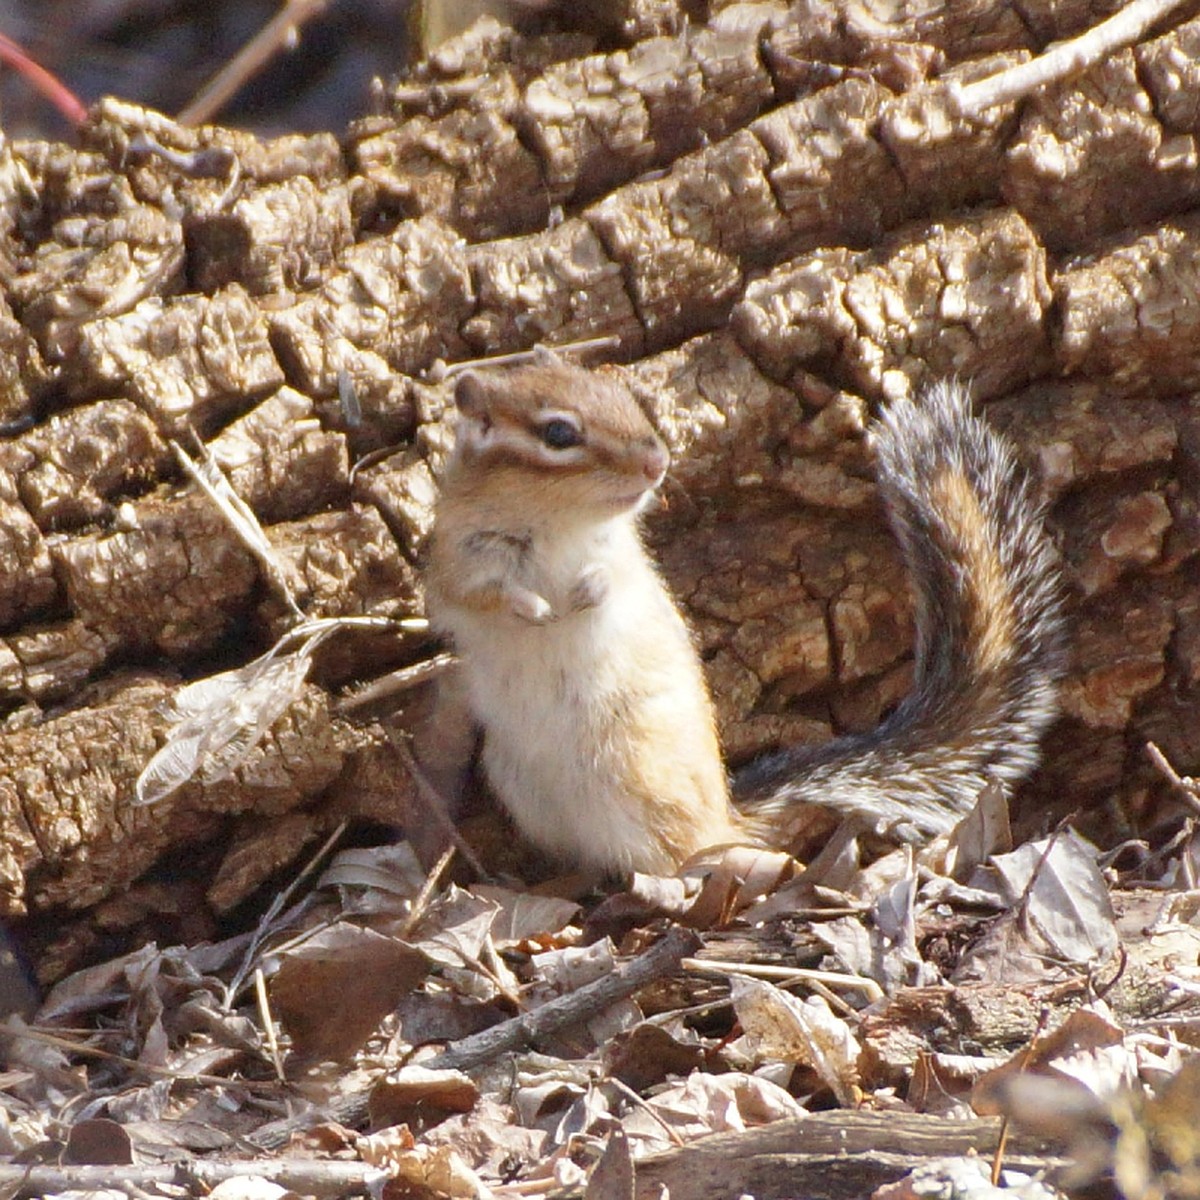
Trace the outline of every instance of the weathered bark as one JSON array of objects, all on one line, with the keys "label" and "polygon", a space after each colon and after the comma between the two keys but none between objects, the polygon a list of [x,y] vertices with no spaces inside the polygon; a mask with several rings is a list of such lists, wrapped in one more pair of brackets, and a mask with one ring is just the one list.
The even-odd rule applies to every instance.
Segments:
[{"label": "weathered bark", "polygon": [[[1064,710],[1030,793],[1055,814],[1107,804],[1107,837],[1160,813],[1164,787],[1142,758],[1150,736],[1182,772],[1200,771],[1200,72],[1200,17],[1189,20],[1059,86],[968,120],[951,103],[945,81],[979,79],[1099,20],[1114,4],[956,5],[869,23],[856,4],[712,5],[708,23],[650,19],[624,50],[596,52],[593,32],[522,39],[502,29],[443,49],[338,145],[330,135],[264,142],[218,127],[193,131],[114,100],[97,105],[76,146],[0,143],[0,705],[0,913],[82,908],[127,888],[163,855],[204,840],[209,905],[225,912],[338,816],[401,819],[411,789],[403,767],[376,732],[339,714],[329,691],[424,652],[416,643],[348,633],[318,657],[312,685],[233,782],[190,786],[155,808],[130,808],[135,777],[164,734],[154,708],[175,683],[250,661],[286,627],[287,614],[209,501],[184,482],[166,443],[201,436],[262,521],[301,603],[313,615],[420,612],[415,569],[449,432],[434,364],[605,334],[670,442],[676,464],[650,535],[700,635],[731,757],[872,723],[906,688],[909,600],[876,507],[862,431],[873,407],[945,374],[963,375],[1043,476],[1070,586],[1074,651]],[[350,476],[350,461],[389,444],[395,451]]]}]

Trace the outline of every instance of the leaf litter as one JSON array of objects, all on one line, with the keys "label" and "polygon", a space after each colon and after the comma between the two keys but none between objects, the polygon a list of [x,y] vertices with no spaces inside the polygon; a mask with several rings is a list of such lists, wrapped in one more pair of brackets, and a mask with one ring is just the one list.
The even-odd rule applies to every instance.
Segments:
[{"label": "leaf litter", "polygon": [[[1194,1195],[1199,1176],[1200,895],[1162,885],[1188,877],[1163,861],[1155,878],[1126,877],[1070,828],[1014,849],[999,790],[989,788],[955,831],[918,852],[905,847],[865,865],[852,831],[837,835],[807,869],[786,856],[736,847],[704,856],[671,877],[634,876],[627,890],[580,902],[493,883],[462,887],[422,868],[406,843],[338,851],[309,873],[312,891],[283,897],[256,931],[213,944],[145,948],[61,980],[28,1025],[15,1016],[4,1026],[0,1105],[1,1187],[16,1183],[17,1161],[55,1165],[60,1194],[70,1194],[74,1169],[160,1184],[170,1168],[186,1195],[195,1169],[233,1196],[274,1194],[515,1197],[637,1189],[642,1175],[718,1141],[730,1151],[695,1174],[691,1195],[712,1195],[712,1170],[737,1195],[782,1136],[800,1164],[824,1114],[887,1122],[949,1115],[977,1135],[982,1160],[913,1152],[899,1196],[939,1186],[1051,1196],[1106,1178],[1130,1199]],[[1021,1163],[1051,1172],[1038,1181],[981,1168],[996,1143],[995,1117],[1011,1125]],[[671,939],[688,938],[633,988],[588,1001]],[[447,1063],[467,1045],[471,1066]]]}]

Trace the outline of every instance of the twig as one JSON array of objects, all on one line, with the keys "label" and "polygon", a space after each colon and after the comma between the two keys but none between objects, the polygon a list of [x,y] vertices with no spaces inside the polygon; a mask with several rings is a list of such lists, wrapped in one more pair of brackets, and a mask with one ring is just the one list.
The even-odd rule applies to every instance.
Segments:
[{"label": "twig", "polygon": [[18,44],[0,33],[0,60],[13,68],[52,104],[67,121],[74,125],[79,125],[86,119],[87,109],[74,93],[54,75],[32,59]]},{"label": "twig", "polygon": [[197,463],[177,441],[171,441],[170,446],[181,466],[193,481],[211,500],[231,530],[259,565],[268,584],[285,604],[296,619],[302,620],[305,615],[296,600],[286,573],[253,510],[235,491],[208,448],[201,446],[202,458]]},{"label": "twig", "polygon": [[[1004,1158],[1008,1143],[1010,1131],[1010,1113],[1005,1113],[1002,1118],[997,1144],[993,1155],[991,1177],[993,1187],[999,1187]],[[1041,1011],[1036,1029],[1024,1051],[1018,1072],[1020,1076],[1026,1072],[1033,1057],[1037,1041],[1044,1033],[1049,1019],[1049,1007],[1044,1007]]]},{"label": "twig", "polygon": [[271,1008],[264,974],[261,967],[256,967],[253,974],[256,1002],[260,1020],[277,1079],[281,1082],[285,1081],[285,1076],[276,1027]]},{"label": "twig", "polygon": [[432,818],[449,841],[459,852],[478,878],[486,879],[488,874],[471,847],[462,836],[450,814],[445,800],[424,773],[403,736],[385,725],[384,732],[412,781],[425,808],[425,813]]},{"label": "twig", "polygon": [[628,1101],[640,1109],[661,1128],[669,1140],[677,1146],[681,1147],[686,1144],[685,1140],[678,1130],[667,1123],[660,1113],[656,1110],[641,1096],[631,1087],[615,1076],[611,1076],[605,1081],[624,1095]]},{"label": "twig", "polygon": [[231,1161],[192,1160],[176,1164],[140,1165],[20,1165],[0,1164],[0,1188],[18,1187],[29,1194],[44,1195],[71,1192],[125,1191],[128,1186],[147,1188],[155,1185],[187,1190],[192,1195],[199,1189],[205,1194],[221,1182],[259,1176],[291,1192],[330,1197],[376,1194],[392,1176],[380,1168],[363,1163],[294,1159]]},{"label": "twig", "polygon": [[346,712],[405,691],[438,677],[456,662],[456,656],[446,651],[421,661],[399,669],[359,687],[339,699],[336,705],[340,711]]},{"label": "twig", "polygon": [[724,975],[733,973],[768,979],[788,980],[816,982],[836,988],[859,990],[872,1003],[884,998],[884,991],[876,981],[862,976],[805,968],[776,966],[767,964],[739,963],[717,960],[688,958],[680,964],[685,970],[702,973],[706,972]]},{"label": "twig", "polygon": [[1195,813],[1200,814],[1200,781],[1190,776],[1181,776],[1166,757],[1157,744],[1151,741],[1146,743],[1146,752],[1152,763],[1159,771],[1183,796]]},{"label": "twig", "polygon": [[1149,28],[1184,4],[1187,0],[1134,0],[1111,17],[1076,37],[1056,44],[1038,57],[968,84],[952,81],[947,84],[947,93],[951,103],[963,117],[977,117],[990,108],[1022,98],[1040,87],[1069,78],[1100,62],[1116,51],[1139,41]]},{"label": "twig", "polygon": [[702,941],[694,931],[677,926],[657,943],[637,957],[614,968],[612,972],[572,992],[493,1027],[462,1039],[447,1050],[420,1065],[431,1070],[469,1070],[484,1065],[504,1053],[534,1047],[547,1037],[578,1024],[632,995],[640,989],[677,969],[682,960],[699,949]]},{"label": "twig", "polygon": [[[469,1070],[484,1065],[503,1054],[536,1046],[541,1040],[585,1020],[677,969],[682,959],[700,949],[700,937],[693,931],[676,926],[654,946],[596,981],[491,1028],[465,1038],[420,1065],[431,1070]],[[332,1118],[343,1125],[358,1126],[369,1116],[369,1089],[349,1094],[330,1105]],[[293,1134],[306,1128],[311,1119],[279,1121],[261,1128],[248,1140],[261,1149],[274,1149],[284,1145]]]},{"label": "twig", "polygon": [[223,1005],[226,1010],[231,1009],[247,977],[257,965],[260,950],[267,938],[298,916],[300,905],[281,920],[280,915],[300,885],[313,874],[318,864],[322,862],[345,832],[348,822],[342,821],[326,839],[301,870],[280,893],[276,895],[258,923],[239,968],[224,990]]},{"label": "twig", "polygon": [[316,16],[326,7],[328,0],[286,0],[283,7],[177,115],[178,122],[187,127],[206,123],[258,72],[282,49],[293,46],[298,37],[299,28]]},{"label": "twig", "polygon": [[443,876],[457,850],[456,846],[452,844],[447,846],[434,866],[428,873],[413,903],[412,908],[404,922],[399,935],[401,939],[407,939],[424,915],[433,896],[441,882]]},{"label": "twig", "polygon": [[257,1080],[161,1067],[91,1045],[47,1032],[35,1026],[16,1027],[0,1024],[0,1037],[16,1040],[25,1039],[58,1048],[71,1055],[116,1063],[135,1072],[176,1083],[192,1083],[204,1086],[242,1089],[248,1092],[274,1096],[278,1096],[279,1084],[274,1080]]}]

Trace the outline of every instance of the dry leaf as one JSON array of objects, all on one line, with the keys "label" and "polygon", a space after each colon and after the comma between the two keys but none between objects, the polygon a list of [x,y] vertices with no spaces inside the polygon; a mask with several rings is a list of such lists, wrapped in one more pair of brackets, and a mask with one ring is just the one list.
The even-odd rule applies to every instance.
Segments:
[{"label": "dry leaf", "polygon": [[832,1090],[840,1103],[848,1106],[855,1102],[859,1080],[858,1063],[860,1046],[848,1023],[833,1014],[822,997],[812,996],[802,1001],[765,981],[734,975],[730,981],[732,1002],[754,1056],[758,1062],[778,1061],[801,1064],[812,1068],[824,1084]]},{"label": "dry leaf", "polygon": [[704,1050],[695,1034],[683,1027],[678,1038],[658,1023],[642,1022],[628,1032],[619,1034],[604,1045],[603,1050],[606,1072],[639,1093],[666,1080],[669,1076],[684,1077],[704,1065]]},{"label": "dry leaf", "polygon": [[981,1076],[998,1065],[996,1059],[975,1056],[922,1052],[917,1055],[905,1099],[915,1112],[931,1113],[957,1119],[968,1119],[972,1114],[970,1099],[972,1088]]},{"label": "dry leaf", "polygon": [[356,913],[407,914],[411,905],[407,903],[419,893],[426,879],[426,874],[409,842],[402,841],[374,847],[353,847],[338,852],[331,860],[318,881],[317,887],[346,889],[353,895],[348,907]]},{"label": "dry leaf", "polygon": [[275,722],[298,697],[311,667],[315,640],[281,655],[274,650],[246,665],[184,686],[170,700],[168,711],[172,724],[167,740],[146,765],[137,779],[135,803],[144,806],[162,801],[193,778],[209,785],[228,778],[244,763]]},{"label": "dry leaf", "polygon": [[686,923],[698,929],[705,929],[726,923],[742,910],[772,894],[781,886],[795,878],[800,868],[795,859],[785,853],[742,846],[731,846],[712,851],[707,851],[687,861],[678,872],[685,879],[699,876],[701,886],[680,916]]},{"label": "dry leaf", "polygon": [[1003,788],[993,781],[982,790],[972,810],[953,828],[948,836],[943,872],[958,883],[967,883],[975,869],[987,862],[993,855],[1011,851],[1013,844],[1007,799]]},{"label": "dry leaf", "polygon": [[1073,1082],[1093,1097],[1102,1098],[1129,1084],[1137,1076],[1134,1055],[1125,1048],[1123,1031],[1113,1023],[1106,1013],[1096,1008],[1083,1008],[1072,1012],[1057,1029],[1041,1037],[980,1078],[973,1091],[972,1105],[979,1115],[1020,1114],[1012,1111],[1008,1095],[1015,1077],[1032,1075],[1050,1076],[1064,1083]]},{"label": "dry leaf", "polygon": [[993,859],[989,867],[974,874],[973,884],[989,871],[1011,909],[962,958],[952,977],[954,982],[978,981],[1010,984],[1045,981],[1055,961],[1068,969],[1093,968],[1107,961],[1118,948],[1119,940],[1107,885],[1098,866],[1094,849],[1071,831],[1026,845]]},{"label": "dry leaf", "polygon": [[395,1179],[416,1190],[440,1196],[478,1200],[490,1196],[490,1191],[479,1177],[451,1146],[414,1145],[406,1127],[400,1127],[358,1139],[357,1149],[364,1162],[391,1172]]},{"label": "dry leaf", "polygon": [[1074,965],[1102,961],[1116,951],[1118,940],[1108,889],[1097,864],[1095,849],[1071,830],[1063,834],[1023,845],[1009,854],[994,857],[991,863],[1004,881],[1011,903],[1025,902],[1028,919],[1038,928],[1053,953]]},{"label": "dry leaf", "polygon": [[872,1200],[926,1200],[930,1197],[952,1197],[956,1200],[1064,1200],[1064,1195],[1044,1182],[1016,1172],[1004,1171],[1000,1186],[992,1183],[990,1162],[977,1157],[957,1157],[926,1162],[901,1180],[883,1186],[874,1192]]},{"label": "dry leaf", "polygon": [[424,954],[397,939],[341,921],[287,954],[269,985],[273,1008],[291,1037],[295,1052],[305,1058],[343,1060],[361,1046],[401,998],[424,980],[430,966]]},{"label": "dry leaf", "polygon": [[622,1124],[635,1146],[635,1157],[672,1144],[664,1125],[686,1141],[714,1132],[738,1131],[790,1117],[803,1117],[805,1109],[781,1087],[764,1079],[739,1072],[731,1072],[717,1076],[695,1071],[684,1083],[661,1091],[647,1100],[647,1110],[638,1107],[622,1120]]},{"label": "dry leaf", "polygon": [[445,1115],[472,1111],[479,1098],[479,1089],[466,1073],[450,1070],[433,1070],[412,1064],[389,1073],[375,1085],[371,1093],[370,1108],[371,1123],[376,1126],[425,1123],[434,1124]]},{"label": "dry leaf", "polygon": [[[535,1008],[559,995],[572,992],[611,973],[617,967],[614,947],[605,939],[589,946],[567,947],[534,955],[531,961],[538,980],[525,991],[525,1000],[530,1008]],[[612,1005],[588,1018],[585,1025],[594,1043],[603,1044],[616,1035],[637,1025],[642,1019],[642,1012],[633,999],[627,999]]]},{"label": "dry leaf", "polygon": [[496,903],[456,887],[452,886],[433,903],[412,933],[410,940],[435,962],[452,967],[472,966],[478,963],[488,944],[493,924],[500,909]]},{"label": "dry leaf", "polygon": [[130,1136],[124,1127],[116,1121],[106,1118],[91,1118],[76,1122],[70,1129],[63,1157],[63,1162],[84,1165],[131,1165],[135,1160],[134,1149]]},{"label": "dry leaf", "polygon": [[495,905],[498,911],[491,927],[492,936],[497,946],[503,948],[558,933],[571,922],[580,911],[580,905],[570,900],[515,891],[497,886],[478,884],[469,889],[469,893]]},{"label": "dry leaf", "polygon": [[603,1153],[590,1174],[585,1192],[585,1200],[633,1200],[635,1193],[635,1172],[629,1140],[623,1130],[617,1128],[610,1136]]},{"label": "dry leaf", "polygon": [[451,1116],[423,1135],[425,1143],[453,1146],[474,1169],[491,1177],[510,1176],[517,1166],[533,1164],[545,1155],[548,1138],[544,1130],[525,1128],[518,1124],[511,1106],[501,1103],[485,1094],[471,1112]]},{"label": "dry leaf", "polygon": [[208,1200],[285,1200],[297,1194],[261,1176],[246,1176],[224,1180],[207,1193]]}]

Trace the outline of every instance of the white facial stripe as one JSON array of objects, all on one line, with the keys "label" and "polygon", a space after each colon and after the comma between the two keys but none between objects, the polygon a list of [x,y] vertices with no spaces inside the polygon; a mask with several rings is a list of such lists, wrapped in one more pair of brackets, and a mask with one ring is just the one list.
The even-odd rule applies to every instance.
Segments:
[{"label": "white facial stripe", "polygon": [[569,424],[577,431],[581,431],[582,426],[578,415],[572,411],[549,408],[544,408],[537,411],[534,419],[537,426],[542,427],[554,420],[560,420]]},{"label": "white facial stripe", "polygon": [[585,460],[587,453],[585,447],[580,446],[563,449],[556,449],[546,446],[538,441],[535,445],[535,451],[539,459],[549,465],[560,466],[581,462]]}]

